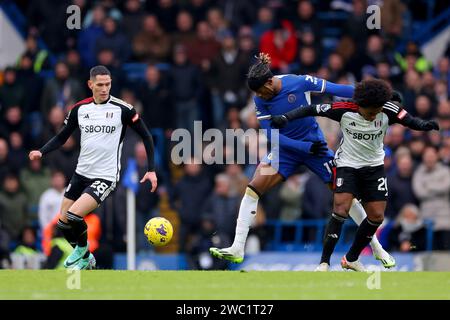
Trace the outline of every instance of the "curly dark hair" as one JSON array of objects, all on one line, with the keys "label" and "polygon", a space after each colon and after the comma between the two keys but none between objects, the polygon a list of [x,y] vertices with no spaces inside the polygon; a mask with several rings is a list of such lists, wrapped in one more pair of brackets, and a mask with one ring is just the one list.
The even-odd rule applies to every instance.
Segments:
[{"label": "curly dark hair", "polygon": [[377,79],[370,79],[368,80],[364,80],[356,84],[353,96],[353,100],[362,108],[380,108],[388,101],[392,98],[392,90],[389,84],[383,80]]},{"label": "curly dark hair", "polygon": [[252,91],[256,91],[265,84],[267,80],[273,77],[270,67],[271,60],[269,55],[261,52],[257,58],[257,62],[251,66],[247,75],[247,85]]}]

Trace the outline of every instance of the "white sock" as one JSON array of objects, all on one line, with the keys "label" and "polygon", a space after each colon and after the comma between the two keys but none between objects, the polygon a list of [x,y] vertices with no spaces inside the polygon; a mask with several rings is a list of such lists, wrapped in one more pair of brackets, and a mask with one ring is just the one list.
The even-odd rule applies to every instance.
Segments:
[{"label": "white sock", "polygon": [[232,247],[234,249],[238,251],[243,254],[250,226],[252,225],[254,219],[255,219],[259,197],[253,190],[247,187],[243,198],[241,202],[236,228],[234,241]]},{"label": "white sock", "polygon": [[[362,222],[367,216],[367,215],[363,207],[360,202],[355,199],[353,199],[352,205],[349,211],[349,214],[354,221],[359,226]],[[375,234],[374,234],[370,244],[373,250],[377,251],[384,250],[378,240]]]}]

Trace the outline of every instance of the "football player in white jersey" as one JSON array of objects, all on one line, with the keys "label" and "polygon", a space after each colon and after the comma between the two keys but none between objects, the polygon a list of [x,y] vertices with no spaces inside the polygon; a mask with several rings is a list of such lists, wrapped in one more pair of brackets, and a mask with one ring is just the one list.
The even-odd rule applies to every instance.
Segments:
[{"label": "football player in white jersey", "polygon": [[83,218],[100,205],[115,188],[120,176],[120,160],[123,140],[128,126],[135,130],[141,137],[144,143],[147,155],[148,165],[148,170],[140,182],[150,181],[152,186],[151,192],[154,192],[157,186],[157,179],[154,167],[154,145],[150,132],[133,107],[125,102],[110,95],[111,83],[111,74],[105,66],[95,66],[90,71],[89,87],[92,91],[93,96],[79,102],[72,106],[65,120],[63,129],[40,149],[31,151],[29,155],[30,160],[37,159],[62,146],[73,132],[78,128],[80,129],[80,152],[76,169],[66,189],[61,206],[59,220],[57,225],[64,235],[65,239],[75,248],[65,261],[64,266],[71,269],[91,269],[95,267],[95,258],[89,250],[87,239],[87,226]]},{"label": "football player in white jersey", "polygon": [[356,85],[353,97],[354,102],[340,102],[329,104],[303,106],[281,115],[272,117],[271,125],[276,128],[280,128],[286,125],[290,120],[311,116],[324,116],[339,122],[343,133],[343,137],[335,156],[336,170],[334,181],[334,189],[333,212],[325,233],[322,258],[318,270],[328,270],[327,257],[331,256],[335,246],[339,239],[343,223],[348,217],[350,207],[354,198],[361,199],[367,215],[357,230],[353,244],[347,253],[341,260],[341,266],[345,269],[364,271],[364,267],[359,261],[359,256],[362,250],[368,245],[376,231],[383,221],[388,193],[387,179],[384,170],[384,157],[383,140],[389,125],[399,123],[411,129],[423,131],[440,130],[437,122],[433,120],[429,121],[413,117],[404,110],[398,102],[391,101],[392,91],[385,81],[374,79],[362,81]]}]

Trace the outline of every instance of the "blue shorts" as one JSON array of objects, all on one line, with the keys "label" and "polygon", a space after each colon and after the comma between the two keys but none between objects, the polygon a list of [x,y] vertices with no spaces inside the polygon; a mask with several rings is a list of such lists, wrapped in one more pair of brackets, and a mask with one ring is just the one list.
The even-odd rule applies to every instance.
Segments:
[{"label": "blue shorts", "polygon": [[329,183],[333,181],[333,172],[332,165],[334,158],[334,153],[330,148],[325,156],[306,155],[303,153],[294,152],[290,150],[282,149],[277,153],[277,149],[272,149],[270,153],[265,156],[261,162],[269,164],[286,180],[288,178],[297,171],[299,166],[304,165],[321,178],[324,183]]}]

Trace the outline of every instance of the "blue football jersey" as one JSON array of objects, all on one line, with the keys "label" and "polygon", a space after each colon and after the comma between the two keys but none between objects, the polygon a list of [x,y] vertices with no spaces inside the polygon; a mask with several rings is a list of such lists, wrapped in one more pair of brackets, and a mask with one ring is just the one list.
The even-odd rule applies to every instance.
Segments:
[{"label": "blue football jersey", "polygon": [[[258,97],[254,98],[257,116],[270,115],[280,115],[292,110],[301,106],[306,106],[311,103],[310,92],[324,92],[326,84],[325,80],[308,75],[298,75],[288,74],[276,76],[280,79],[282,84],[280,92],[270,100],[265,100]],[[323,134],[319,126],[314,117],[307,117],[291,121],[283,128],[278,132],[289,138],[297,140],[314,141],[324,140]],[[269,120],[261,120],[262,123]]]}]

